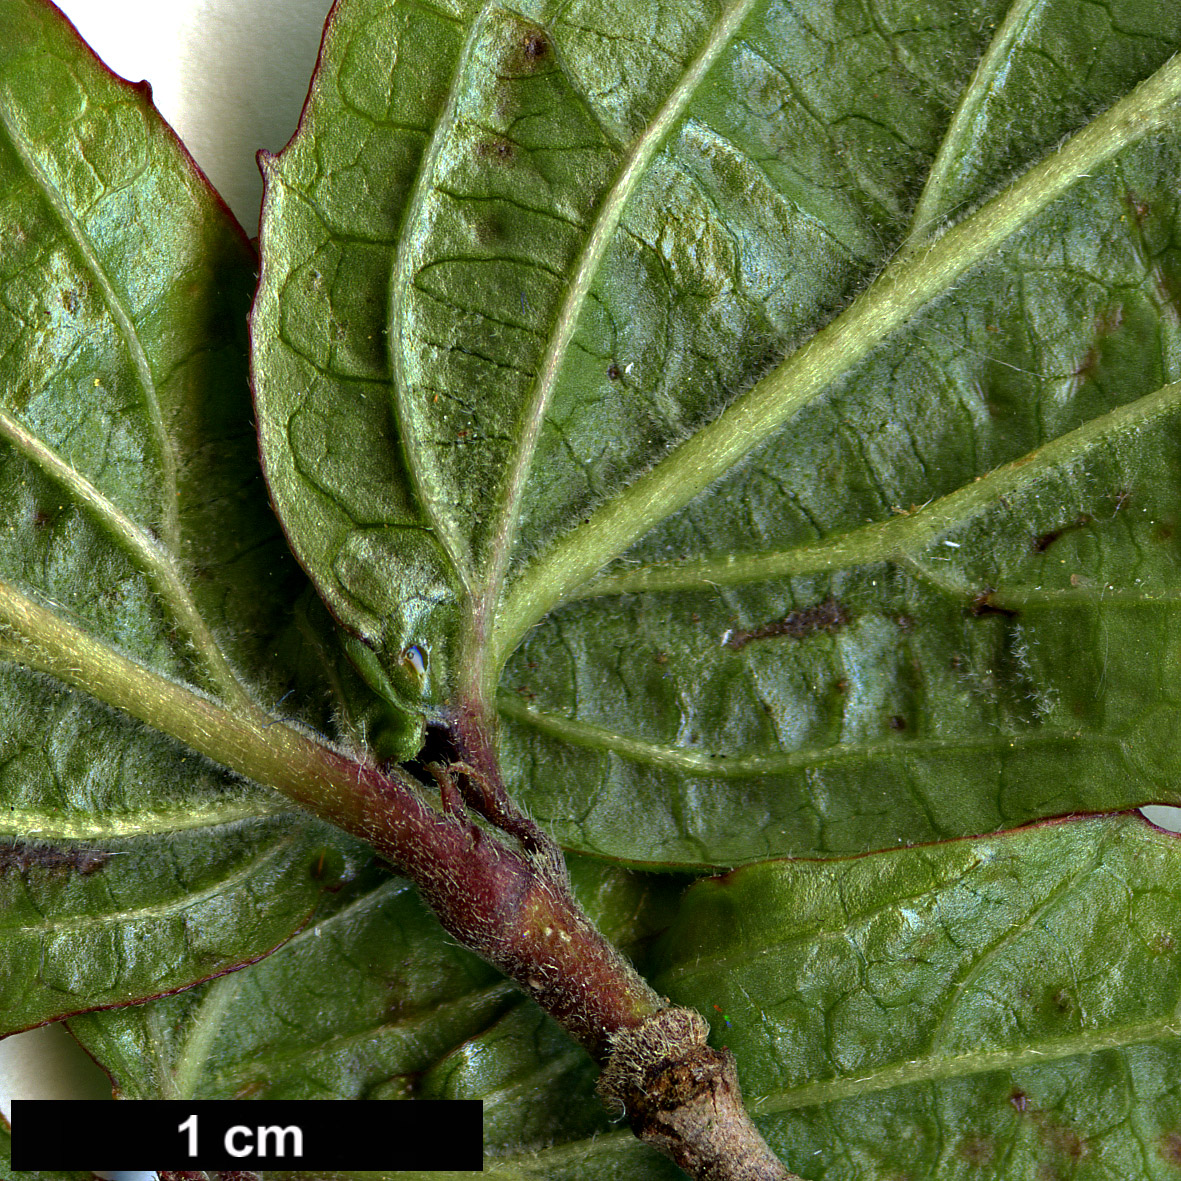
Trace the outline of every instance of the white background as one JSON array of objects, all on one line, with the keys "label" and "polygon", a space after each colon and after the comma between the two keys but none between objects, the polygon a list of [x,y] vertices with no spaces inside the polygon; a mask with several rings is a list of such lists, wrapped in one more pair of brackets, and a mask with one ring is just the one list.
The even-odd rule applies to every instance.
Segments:
[{"label": "white background", "polygon": [[[152,83],[155,101],[251,236],[256,234],[262,186],[253,156],[260,147],[277,152],[293,134],[316,57],[321,28],[331,0],[63,0],[58,4],[104,61],[116,72],[133,81],[145,78]],[[50,1027],[0,1041],[0,1109],[7,1115],[11,1098],[110,1098],[110,1088],[106,1078],[59,1027]],[[1151,809],[1158,824],[1171,814],[1173,827],[1181,828],[1181,809]],[[151,1174],[118,1174],[126,1180]]]}]

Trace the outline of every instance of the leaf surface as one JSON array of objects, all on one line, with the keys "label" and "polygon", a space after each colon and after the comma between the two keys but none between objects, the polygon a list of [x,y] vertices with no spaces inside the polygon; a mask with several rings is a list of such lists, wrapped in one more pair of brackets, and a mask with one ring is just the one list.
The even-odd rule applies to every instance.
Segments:
[{"label": "leaf surface", "polygon": [[[1,0],[0,7],[0,469],[0,907],[0,1032],[20,1029],[72,1012],[172,991],[263,955],[307,921],[334,875],[350,874],[359,845],[86,694],[106,665],[150,672],[193,704],[214,701],[253,719],[291,693],[281,712],[314,726],[328,726],[332,670],[313,638],[322,610],[289,555],[268,507],[255,455],[244,360],[244,321],[256,262],[244,237],[150,103],[147,86],[130,86],[107,73],[52,7],[37,0]],[[44,627],[86,638],[93,647],[54,667],[40,633],[20,627],[31,611]],[[67,669],[70,689],[44,671]]]},{"label": "leaf surface", "polygon": [[[775,1151],[800,1177],[862,1181],[1060,1176],[1173,1181],[1180,1167],[1181,970],[1174,947],[1181,922],[1181,872],[1176,835],[1158,831],[1135,815],[1048,824],[1008,834],[827,862],[766,862],[694,884],[647,962],[656,986],[711,1017],[713,1044],[726,1044],[737,1054],[745,1100]],[[426,1078],[450,1098],[483,1098],[488,1131],[485,1174],[500,1181],[629,1178],[670,1181],[678,1171],[621,1129],[584,1124],[593,1108],[593,1080],[523,1012],[515,1012],[440,1063]],[[394,1174],[340,1174],[341,1181],[379,1181]]]},{"label": "leaf surface", "polygon": [[371,681],[396,707],[429,715],[496,692],[507,781],[566,846],[636,863],[709,867],[787,854],[845,854],[1016,826],[1040,817],[1174,800],[1178,416],[1177,107],[1181,29],[1174,6],[1140,3],[1117,15],[1060,3],[977,7],[913,4],[883,17],[860,8],[739,2],[628,11],[586,0],[466,9],[343,2],[335,11],[299,134],[268,168],[263,277],[253,319],[254,376],[268,479],[297,554],[349,633]]},{"label": "leaf surface", "polygon": [[[432,1080],[438,1063],[505,1019],[515,1028],[523,1018],[536,1027],[541,1012],[497,972],[446,937],[411,886],[373,863],[319,908],[314,920],[280,949],[260,963],[173,997],[71,1019],[69,1029],[110,1074],[119,1097],[133,1099],[392,1099],[433,1095],[442,1085]],[[610,938],[634,949],[671,920],[677,889],[667,878],[652,879],[580,858],[571,863],[576,895]],[[581,1074],[594,1075],[591,1059],[547,1019],[542,1044],[561,1042],[561,1060],[574,1059]],[[594,1105],[578,1109],[584,1125],[600,1123]]]}]

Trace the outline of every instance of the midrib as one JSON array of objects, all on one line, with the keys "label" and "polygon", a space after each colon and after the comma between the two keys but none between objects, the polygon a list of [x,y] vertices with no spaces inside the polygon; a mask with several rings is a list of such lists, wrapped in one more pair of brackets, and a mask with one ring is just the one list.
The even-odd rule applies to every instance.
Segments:
[{"label": "midrib", "polygon": [[63,196],[52,184],[15,131],[8,109],[0,103],[0,123],[15,154],[39,190],[102,292],[105,304],[115,321],[129,354],[144,397],[144,407],[151,425],[162,475],[160,529],[162,538],[171,553],[179,553],[180,533],[177,505],[177,481],[176,458],[166,430],[156,385],[144,347],[129,311],[93,247]]},{"label": "midrib", "polygon": [[913,1060],[850,1077],[808,1084],[777,1094],[749,1100],[749,1105],[758,1116],[812,1106],[918,1083],[942,1081],[1045,1064],[1108,1050],[1122,1049],[1181,1036],[1181,1018],[1169,1016],[1138,1024],[1083,1032],[1071,1036],[1017,1049],[980,1051],[940,1058]]},{"label": "midrib", "polygon": [[519,524],[523,493],[527,483],[543,421],[565,356],[589,293],[628,202],[671,129],[675,127],[707,74],[730,43],[758,0],[735,0],[719,19],[711,35],[648,126],[624,156],[614,182],[600,202],[540,364],[533,391],[522,418],[521,439],[498,505],[491,564],[477,599],[477,609],[489,619],[494,615]]},{"label": "midrib", "polygon": [[932,245],[894,263],[846,311],[709,424],[554,544],[546,554],[523,571],[506,596],[491,643],[489,666],[498,670],[523,635],[547,612],[664,519],[685,506],[930,302],[945,292],[1080,179],[1167,122],[1181,93],[1181,55],[1175,56],[1146,81],[975,214],[957,225]]}]

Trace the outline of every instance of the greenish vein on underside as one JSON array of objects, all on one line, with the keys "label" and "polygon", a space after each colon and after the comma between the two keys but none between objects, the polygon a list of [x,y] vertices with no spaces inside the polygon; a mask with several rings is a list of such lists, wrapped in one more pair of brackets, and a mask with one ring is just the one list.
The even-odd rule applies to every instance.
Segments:
[{"label": "greenish vein on underside", "polygon": [[180,552],[180,530],[177,503],[177,477],[176,458],[166,430],[156,385],[144,346],[129,312],[106,270],[61,193],[54,187],[28,151],[14,129],[9,111],[0,103],[0,122],[14,151],[96,281],[127,348],[144,398],[143,404],[151,425],[161,472],[160,534],[170,552]]},{"label": "greenish vein on underside", "polygon": [[189,1099],[193,1097],[217,1037],[241,986],[242,977],[235,972],[211,981],[189,1023],[189,1028],[174,1066],[170,1071],[165,1063],[161,1063],[161,1089],[169,1092],[162,1097],[169,1099]]},{"label": "greenish vein on underside", "polygon": [[207,1080],[218,1089],[226,1089],[250,1080],[264,1073],[268,1075],[304,1062],[322,1061],[333,1055],[353,1051],[388,1041],[424,1044],[429,1040],[432,1026],[445,1021],[447,1014],[481,1007],[491,1007],[515,994],[516,986],[506,979],[456,998],[441,1002],[422,1010],[376,1026],[328,1038],[310,1047],[283,1053],[273,1051],[268,1053],[265,1062],[249,1061],[215,1073]]},{"label": "greenish vein on underside", "polygon": [[253,710],[254,705],[234,674],[217,642],[181,580],[174,558],[140,526],[129,518],[95,486],[8,413],[0,409],[0,435],[98,519],[150,580],[195,650],[214,689],[238,709]]},{"label": "greenish vein on underside", "polygon": [[[1086,1032],[1013,1050],[978,1051],[944,1058],[922,1058],[877,1069],[860,1075],[805,1084],[776,1094],[747,1096],[746,1105],[757,1121],[785,1112],[824,1105],[912,1085],[945,1082],[995,1072],[1010,1072],[1104,1051],[1123,1050],[1181,1037],[1181,1021],[1162,1018],[1140,1024]],[[530,1153],[527,1158],[488,1158],[483,1175],[496,1181],[510,1181],[548,1176],[560,1168],[603,1157],[646,1152],[644,1146],[627,1131],[607,1133]],[[335,1177],[377,1180],[385,1174],[341,1174]]]},{"label": "greenish vein on underside", "polygon": [[949,290],[953,284],[1083,177],[1121,151],[1159,129],[1173,113],[1181,93],[1181,58],[1180,54],[997,197],[928,246],[892,263],[851,307],[710,423],[561,539],[523,572],[509,590],[491,641],[490,668],[499,668],[526,632],[550,610],[666,517],[682,508],[933,299]]},{"label": "greenish vein on underside", "polygon": [[649,124],[626,153],[612,185],[602,197],[549,338],[522,422],[520,442],[497,511],[499,522],[493,531],[496,539],[491,567],[485,582],[482,609],[491,616],[495,608],[518,527],[522,499],[542,425],[562,365],[592,285],[617,228],[628,201],[671,129],[675,126],[711,68],[731,42],[757,0],[734,0],[718,19],[712,33]]},{"label": "greenish vein on underside", "polygon": [[931,1057],[938,1058],[944,1040],[953,1033],[953,1021],[957,1004],[1004,951],[1012,946],[1017,939],[1031,931],[1064,897],[1069,896],[1081,881],[1099,868],[1105,850],[1098,848],[1093,851],[1088,859],[1080,864],[1071,863],[1057,882],[1019,924],[1006,928],[991,945],[980,948],[959,978],[948,982],[952,991],[946,1002],[943,1014],[930,1036]]},{"label": "greenish vein on underside", "polygon": [[[697,590],[846,569],[913,556],[968,522],[972,517],[1044,475],[1082,456],[1089,448],[1141,430],[1181,408],[1181,383],[1173,383],[1096,418],[914,512],[862,527],[826,539],[781,550],[678,563],[660,563],[603,575],[574,590],[568,598],[577,599],[654,591]],[[1024,592],[1022,603],[1036,599],[1092,601],[1099,591],[1084,588],[1055,592]],[[1154,600],[1150,592],[1137,592],[1137,600]],[[1004,596],[1004,588],[998,588],[996,598]]]},{"label": "greenish vein on underside", "polygon": [[729,757],[646,741],[587,723],[532,709],[511,693],[502,691],[497,698],[499,712],[505,717],[573,745],[609,752],[633,762],[684,774],[724,779],[783,773],[848,761],[900,760],[961,750],[1005,752],[1066,744],[1119,749],[1118,739],[1081,731],[1039,729],[1031,733],[1010,733],[950,739],[898,739],[893,741],[858,744],[836,744],[820,749]]},{"label": "greenish vein on underside", "polygon": [[59,933],[74,930],[86,932],[105,924],[128,924],[150,919],[179,915],[190,909],[198,908],[205,901],[235,890],[253,876],[264,866],[273,861],[294,842],[295,836],[288,836],[276,842],[245,865],[203,890],[189,892],[163,903],[100,913],[87,913],[65,918],[47,918],[37,925],[23,925],[14,929],[23,934],[39,933]]},{"label": "greenish vein on underside", "polygon": [[911,250],[930,238],[941,218],[951,215],[944,197],[944,190],[962,167],[986,105],[996,89],[997,79],[1009,65],[1013,47],[1045,0],[1017,0],[1010,8],[979,63],[962,95],[947,132],[941,143],[913,215],[904,251]]},{"label": "greenish vein on underside", "polygon": [[0,815],[0,835],[17,841],[31,839],[48,843],[77,841],[90,842],[116,841],[173,834],[197,829],[220,827],[289,813],[295,823],[302,816],[280,797],[271,802],[261,797],[258,801],[194,802],[163,809],[138,809],[117,813],[66,813],[12,808]]},{"label": "greenish vein on underside", "polygon": [[278,719],[266,720],[263,712],[232,710],[133,661],[5,582],[0,580],[0,642],[7,656],[87,693],[257,783],[274,787],[292,800],[346,826],[359,820],[355,777],[361,767]]},{"label": "greenish vein on underside", "polygon": [[463,557],[465,547],[462,540],[453,536],[439,512],[431,488],[423,476],[428,467],[417,457],[417,433],[405,427],[413,418],[412,408],[407,404],[411,389],[406,373],[403,342],[404,320],[400,310],[406,306],[416,276],[412,270],[412,234],[409,229],[420,221],[427,200],[433,189],[433,178],[459,103],[459,81],[465,76],[475,50],[485,17],[494,5],[486,4],[473,22],[457,61],[451,86],[419,164],[418,172],[406,206],[391,278],[388,306],[388,344],[392,386],[401,427],[399,431],[416,497],[428,518],[435,537],[439,540],[471,599],[476,600],[469,563]]},{"label": "greenish vein on underside", "polygon": [[782,1093],[753,1099],[749,1105],[756,1116],[823,1104],[918,1083],[937,1082],[993,1072],[1007,1072],[1110,1050],[1116,1050],[1181,1037],[1181,1020],[1161,1017],[1152,1021],[1110,1029],[1099,1029],[1012,1050],[976,1051],[951,1057],[922,1059],[879,1069],[861,1076],[806,1084]]}]

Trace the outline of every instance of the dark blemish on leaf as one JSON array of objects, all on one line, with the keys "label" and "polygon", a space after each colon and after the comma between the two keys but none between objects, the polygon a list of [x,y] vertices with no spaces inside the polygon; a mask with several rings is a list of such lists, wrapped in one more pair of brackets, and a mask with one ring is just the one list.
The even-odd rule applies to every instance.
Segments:
[{"label": "dark blemish on leaf", "polygon": [[1100,342],[1102,337],[1112,334],[1121,326],[1123,318],[1123,309],[1120,304],[1107,309],[1096,318],[1093,324],[1093,333],[1096,338],[1072,373],[1073,377],[1082,380],[1087,380],[1095,373],[1101,359]]},{"label": "dark blemish on leaf", "polygon": [[899,614],[895,619],[895,623],[899,630],[905,633],[911,631],[914,625],[914,621],[912,617],[906,614]]},{"label": "dark blemish on leaf", "polygon": [[1092,518],[1087,514],[1079,514],[1073,521],[1056,529],[1046,532],[1034,539],[1032,548],[1034,553],[1043,553],[1056,541],[1068,532],[1084,527],[1092,523]]},{"label": "dark blemish on leaf", "polygon": [[549,50],[548,40],[542,32],[534,30],[526,34],[521,47],[525,57],[528,61],[537,62],[546,56]]},{"label": "dark blemish on leaf", "polygon": [[898,732],[907,730],[907,723],[905,718],[899,715],[895,715],[889,718],[888,724],[891,729]]},{"label": "dark blemish on leaf", "polygon": [[659,652],[655,654],[654,659],[655,663],[659,665],[667,665],[669,661],[669,658],[667,654],[663,652]]},{"label": "dark blemish on leaf", "polygon": [[1112,513],[1113,516],[1119,513],[1127,503],[1131,496],[1131,491],[1127,489],[1119,489],[1110,495],[1114,502]]},{"label": "dark blemish on leaf", "polygon": [[993,588],[982,592],[974,597],[969,608],[970,613],[975,617],[980,617],[994,615],[999,615],[1011,618],[1018,616],[1019,612],[1014,609],[1006,608],[992,603]]},{"label": "dark blemish on leaf", "polygon": [[851,617],[846,607],[831,596],[820,604],[800,610],[790,612],[782,618],[751,630],[729,629],[722,638],[723,645],[737,652],[753,641],[782,637],[801,639],[817,633],[834,633],[849,624]]},{"label": "dark blemish on leaf", "polygon": [[613,381],[617,380],[621,377],[622,372],[618,365],[614,362],[611,362],[608,367],[607,372],[608,378]]},{"label": "dark blemish on leaf", "polygon": [[1129,189],[1124,195],[1129,209],[1138,226],[1142,226],[1149,212],[1149,204],[1134,192]]},{"label": "dark blemish on leaf", "polygon": [[690,621],[693,623],[698,623],[701,621],[701,617],[699,613],[693,612],[690,617]]},{"label": "dark blemish on leaf", "polygon": [[1076,1162],[1088,1155],[1089,1151],[1089,1146],[1078,1134],[1075,1130],[1046,1120],[1043,1125],[1046,1138],[1051,1147]]},{"label": "dark blemish on leaf", "polygon": [[1066,989],[1057,989],[1052,996],[1052,1001],[1055,1007],[1060,1013],[1065,1014],[1071,1012],[1074,1007],[1073,1000]]},{"label": "dark blemish on leaf", "polygon": [[79,306],[79,297],[77,292],[73,290],[66,290],[61,293],[61,302],[66,311],[72,315],[76,312]]},{"label": "dark blemish on leaf", "polygon": [[1163,522],[1158,525],[1154,531],[1153,536],[1156,541],[1164,543],[1169,541],[1173,538],[1175,531],[1175,527],[1173,523],[1169,522]]},{"label": "dark blemish on leaf", "polygon": [[1019,1089],[1014,1089],[1009,1096],[1009,1102],[1014,1108],[1018,1112],[1023,1114],[1027,1112],[1029,1105],[1027,1094]]},{"label": "dark blemish on leaf", "polygon": [[987,1165],[994,1157],[994,1146],[991,1140],[983,1136],[973,1135],[961,1142],[958,1148],[958,1153],[968,1164],[978,1166]]},{"label": "dark blemish on leaf", "polygon": [[82,876],[87,876],[102,868],[113,854],[82,848],[62,848],[21,844],[0,845],[0,875],[14,869],[23,875],[34,869],[50,872],[74,872]]},{"label": "dark blemish on leaf", "polygon": [[1168,1164],[1181,1170],[1181,1132],[1170,1132],[1163,1135],[1160,1142],[1160,1156]]},{"label": "dark blemish on leaf", "polygon": [[848,689],[848,681],[843,678],[839,678],[835,683],[834,687],[837,693],[844,694]]},{"label": "dark blemish on leaf", "polygon": [[950,666],[952,670],[958,670],[962,668],[964,663],[964,657],[959,654],[953,654],[949,662]]}]

